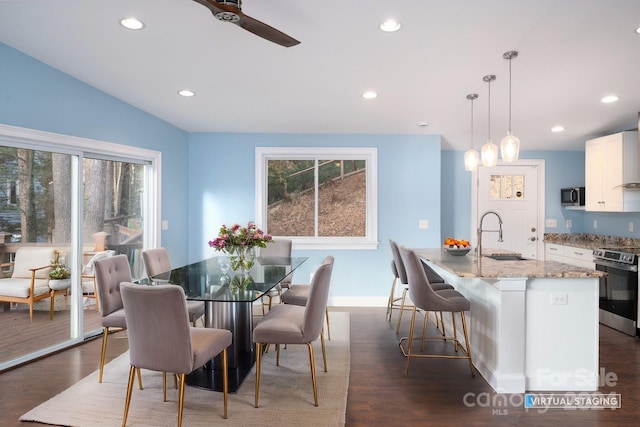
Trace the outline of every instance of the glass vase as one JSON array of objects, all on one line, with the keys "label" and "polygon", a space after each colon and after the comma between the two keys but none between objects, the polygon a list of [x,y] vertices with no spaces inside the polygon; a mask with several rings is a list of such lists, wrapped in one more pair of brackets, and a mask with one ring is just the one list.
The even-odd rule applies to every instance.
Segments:
[{"label": "glass vase", "polygon": [[255,251],[253,247],[243,247],[235,247],[230,253],[230,262],[231,268],[234,272],[234,276],[231,280],[231,289],[233,290],[246,289],[249,284],[254,282],[249,273],[255,262]]}]

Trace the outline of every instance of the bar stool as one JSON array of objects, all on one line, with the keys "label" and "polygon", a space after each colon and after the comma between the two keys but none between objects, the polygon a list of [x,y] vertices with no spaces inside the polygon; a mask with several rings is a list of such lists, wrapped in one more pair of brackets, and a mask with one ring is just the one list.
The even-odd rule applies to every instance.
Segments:
[{"label": "bar stool", "polygon": [[[451,290],[434,291],[422,266],[422,262],[414,252],[404,247],[400,247],[399,251],[407,271],[410,297],[414,303],[409,336],[401,339],[399,345],[407,360],[405,376],[408,374],[410,361],[412,357],[435,358],[468,359],[472,376],[476,376],[471,355],[465,312],[470,310],[470,301],[457,291]],[[434,354],[424,354],[424,344],[426,339],[444,339],[440,337],[426,337],[427,316],[429,311],[440,312],[450,312],[452,316],[453,328],[453,337],[444,336],[445,341],[452,339],[456,355]],[[415,317],[418,310],[424,310],[424,321],[420,354],[413,354],[412,350],[415,328]],[[456,313],[460,314],[464,337],[464,347],[457,337],[456,322]],[[407,350],[402,346],[405,341],[407,342]],[[463,354],[458,354],[458,349],[461,349]]]}]

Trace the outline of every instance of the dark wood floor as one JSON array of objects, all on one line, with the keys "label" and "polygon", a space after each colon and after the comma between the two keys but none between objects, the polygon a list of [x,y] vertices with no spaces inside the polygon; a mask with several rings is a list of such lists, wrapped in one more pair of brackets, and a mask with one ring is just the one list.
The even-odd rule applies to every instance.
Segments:
[{"label": "dark wood floor", "polygon": [[[640,340],[601,326],[600,362],[606,372],[618,374],[617,384],[612,387],[601,387],[600,392],[607,393],[614,392],[622,395],[622,408],[617,410],[584,410],[568,411],[556,409],[541,413],[523,408],[521,395],[496,395],[481,376],[471,377],[466,361],[424,359],[413,361],[409,376],[404,376],[405,361],[398,348],[394,328],[385,319],[384,308],[335,308],[336,311],[349,311],[351,315],[351,369],[346,418],[348,427],[363,426],[429,425],[442,426],[557,426],[636,426],[640,417]],[[94,340],[77,347],[4,373],[0,377],[0,426],[25,426],[17,420],[20,415],[68,387],[97,368],[101,340]],[[108,356],[109,361],[127,349],[127,340],[123,333],[110,336]],[[409,319],[404,319],[400,334],[407,332]],[[233,413],[224,424],[233,425]],[[507,406],[501,406],[502,400],[497,398],[506,397]]]}]

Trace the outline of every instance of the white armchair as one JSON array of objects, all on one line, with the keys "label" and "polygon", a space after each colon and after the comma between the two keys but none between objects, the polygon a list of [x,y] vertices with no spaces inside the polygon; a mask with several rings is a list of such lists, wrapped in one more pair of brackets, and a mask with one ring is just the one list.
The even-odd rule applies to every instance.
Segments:
[{"label": "white armchair", "polygon": [[83,294],[86,298],[95,299],[96,305],[96,310],[100,311],[97,285],[95,276],[94,265],[95,261],[113,256],[117,253],[112,250],[106,250],[87,254],[84,256],[91,256],[91,257],[84,266],[82,272],[82,290]]},{"label": "white armchair", "polygon": [[[11,277],[0,279],[0,301],[11,303],[21,303],[29,305],[29,316],[31,322],[33,318],[34,303],[47,298],[53,298],[54,292],[49,286],[49,273],[52,269],[51,263],[55,256],[55,250],[52,248],[43,248],[27,247],[18,249],[15,255],[14,262],[0,265],[4,268],[12,266],[13,269]],[[50,319],[53,319],[53,308],[50,311]]]}]

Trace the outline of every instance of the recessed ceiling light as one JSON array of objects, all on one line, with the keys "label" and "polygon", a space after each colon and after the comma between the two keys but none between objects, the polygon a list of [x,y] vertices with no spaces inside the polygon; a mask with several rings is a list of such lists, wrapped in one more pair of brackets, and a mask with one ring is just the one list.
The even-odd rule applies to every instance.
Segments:
[{"label": "recessed ceiling light", "polygon": [[362,96],[363,98],[368,99],[372,99],[377,98],[378,94],[376,92],[372,91],[367,91],[362,94]]},{"label": "recessed ceiling light", "polygon": [[601,102],[606,103],[611,103],[615,102],[619,100],[619,97],[615,95],[608,95],[601,99]]},{"label": "recessed ceiling light", "polygon": [[640,27],[637,27],[635,30],[636,33],[639,34],[640,34]]},{"label": "recessed ceiling light", "polygon": [[144,25],[140,20],[130,17],[132,18],[124,18],[120,20],[120,24],[126,28],[129,29],[134,30],[138,30],[143,29]]},{"label": "recessed ceiling light", "polygon": [[191,91],[192,90],[188,90],[184,89],[186,90],[181,90],[177,93],[181,96],[186,97],[190,97],[195,96],[195,92]]},{"label": "recessed ceiling light", "polygon": [[401,28],[401,24],[397,21],[394,19],[388,19],[380,25],[380,29],[385,32],[393,32],[397,31]]},{"label": "recessed ceiling light", "polygon": [[565,128],[564,126],[555,126],[551,128],[551,131],[555,133],[562,132],[566,129]]}]

